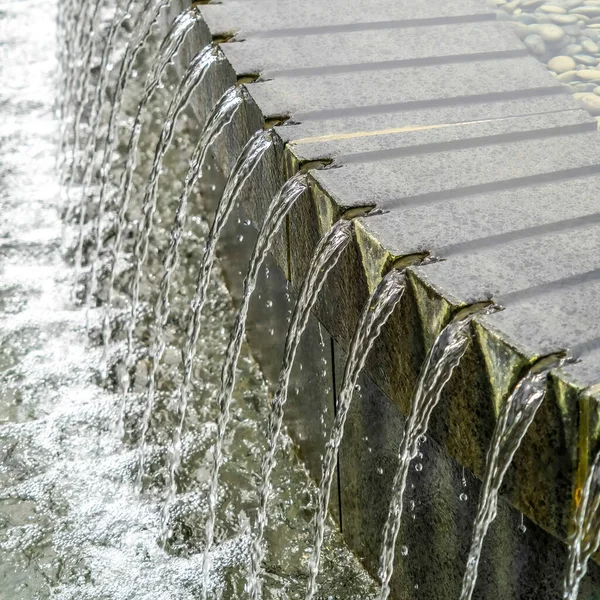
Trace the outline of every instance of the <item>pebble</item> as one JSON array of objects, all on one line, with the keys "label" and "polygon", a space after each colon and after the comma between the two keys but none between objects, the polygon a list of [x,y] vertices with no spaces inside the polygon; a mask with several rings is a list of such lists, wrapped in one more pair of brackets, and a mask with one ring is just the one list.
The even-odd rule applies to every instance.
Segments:
[{"label": "pebble", "polygon": [[555,43],[563,40],[566,35],[562,28],[557,25],[553,24],[543,24],[539,25],[531,25],[530,29],[534,34],[538,34],[545,42]]},{"label": "pebble", "polygon": [[559,14],[566,14],[567,10],[564,8],[559,6],[553,5],[543,5],[538,9],[541,11],[546,13]]},{"label": "pebble", "polygon": [[550,15],[550,20],[554,23],[558,25],[573,25],[579,23],[579,17],[576,15],[558,14]]},{"label": "pebble", "polygon": [[563,83],[571,83],[575,81],[577,81],[577,75],[578,71],[572,70],[573,71],[569,71],[559,74],[556,78]]},{"label": "pebble", "polygon": [[581,41],[581,44],[586,53],[591,54],[595,54],[600,52],[600,46],[593,41],[589,39],[585,39]]},{"label": "pebble", "polygon": [[576,66],[576,62],[572,57],[568,56],[558,56],[551,59],[548,63],[548,67],[553,71],[558,74],[559,74],[574,70]]},{"label": "pebble", "polygon": [[600,81],[600,70],[590,70],[586,69],[577,71],[578,78],[587,81]]},{"label": "pebble", "polygon": [[544,40],[539,35],[535,34],[530,34],[523,40],[525,45],[533,54],[540,55],[544,54],[546,51]]},{"label": "pebble", "polygon": [[594,93],[585,93],[580,95],[577,99],[579,103],[582,107],[593,115],[596,116],[600,115],[600,97]]},{"label": "pebble", "polygon": [[596,66],[598,63],[598,59],[584,54],[578,54],[573,56],[574,59],[579,63],[590,66]]},{"label": "pebble", "polygon": [[590,5],[586,6],[582,6],[570,10],[570,14],[577,14],[592,17],[600,16],[600,6],[594,5]]},{"label": "pebble", "polygon": [[573,55],[579,54],[583,51],[583,47],[579,44],[569,44],[563,49],[565,54],[571,56],[575,56]]}]

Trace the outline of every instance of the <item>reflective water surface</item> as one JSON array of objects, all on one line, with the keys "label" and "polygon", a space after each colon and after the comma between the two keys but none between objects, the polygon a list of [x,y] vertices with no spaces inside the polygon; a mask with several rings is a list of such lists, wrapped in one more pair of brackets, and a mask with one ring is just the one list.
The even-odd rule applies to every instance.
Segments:
[{"label": "reflective water surface", "polygon": [[[218,266],[209,292],[194,372],[194,386],[183,436],[178,494],[168,515],[173,535],[165,549],[158,541],[166,488],[168,449],[177,417],[173,402],[180,382],[181,331],[208,227],[196,196],[181,248],[182,265],[173,278],[174,295],[166,338],[166,350],[157,378],[156,408],[149,431],[143,492],[135,493],[138,435],[144,407],[151,309],[158,290],[163,256],[179,193],[196,140],[197,124],[184,120],[165,162],[159,190],[158,224],[152,237],[147,271],[141,282],[142,317],[138,323],[134,391],[126,397],[124,440],[115,431],[121,403],[114,366],[127,349],[123,325],[128,308],[124,294],[130,280],[131,235],[127,239],[111,316],[116,340],[109,361],[113,368],[108,386],[102,386],[100,377],[102,302],[86,315],[81,287],[74,298],[74,252],[77,240],[77,215],[65,226],[60,218],[68,201],[56,170],[60,128],[54,114],[59,89],[55,37],[56,1],[4,0],[0,5],[0,280],[0,599],[9,600],[56,598],[62,600],[198,598],[200,592],[207,497],[221,367],[234,312]],[[256,512],[261,457],[266,449],[268,387],[251,355],[243,349],[222,466],[211,584],[213,598],[242,598],[250,551],[250,524]],[[307,579],[316,491],[286,435],[273,476],[274,493],[267,532],[264,597],[271,599],[302,598]],[[324,548],[321,598],[362,599],[371,597],[375,588],[336,533],[328,529]],[[175,78],[156,93],[140,144],[140,166],[135,174],[130,216],[136,216],[168,100],[176,83]],[[137,75],[128,89],[108,203],[116,196],[128,131],[135,114],[146,71],[143,63],[161,43],[158,32],[136,65]],[[102,284],[110,260],[106,255],[100,259],[99,297],[107,293]],[[90,84],[95,86],[103,39],[98,39]],[[81,193],[81,176],[70,185],[73,198]],[[84,112],[80,134],[83,141],[90,134]],[[211,193],[212,179],[207,172],[201,190]],[[98,33],[106,35],[110,10]],[[110,214],[103,235],[111,236]],[[98,195],[98,172],[91,193]],[[122,49],[124,33],[116,35]],[[121,54],[117,46],[111,63]]]}]

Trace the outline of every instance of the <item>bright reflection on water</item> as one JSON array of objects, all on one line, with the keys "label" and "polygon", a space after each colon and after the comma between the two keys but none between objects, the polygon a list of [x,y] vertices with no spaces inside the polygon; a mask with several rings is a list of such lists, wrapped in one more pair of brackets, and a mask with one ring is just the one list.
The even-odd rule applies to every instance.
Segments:
[{"label": "bright reflection on water", "polygon": [[[116,392],[99,386],[98,372],[101,307],[92,310],[90,333],[85,330],[85,310],[72,305],[73,268],[64,260],[60,212],[64,202],[55,171],[58,127],[52,111],[56,99],[54,29],[55,3],[36,0],[4,0],[0,5],[0,247],[0,599],[6,600],[44,599],[189,599],[199,596],[211,446],[214,442],[215,398],[233,310],[218,267],[205,312],[207,316],[198,348],[194,395],[183,441],[180,493],[171,510],[172,544],[164,551],[157,542],[165,483],[168,444],[175,421],[171,401],[179,383],[180,324],[185,322],[186,294],[190,294],[207,227],[200,214],[191,215],[191,228],[182,244],[182,268],[178,273],[165,361],[157,382],[157,408],[151,426],[147,476],[142,496],[134,494],[137,434],[143,410],[147,346],[140,344],[135,391],[127,400],[125,443],[113,434],[121,400]],[[249,519],[255,515],[257,478],[265,445],[267,386],[247,350],[242,356],[229,433],[226,440],[214,559],[213,588],[215,598],[242,598],[250,544]],[[274,475],[275,494],[268,533],[265,599],[301,598],[306,583],[310,541],[310,523],[314,510],[314,488],[287,439]],[[322,598],[365,599],[373,593],[372,585],[335,533],[329,532],[323,560]],[[187,162],[196,139],[180,134],[167,160],[161,184],[159,220],[169,225]],[[150,154],[155,145],[166,100],[172,86],[166,85],[152,110],[152,133],[143,137],[132,210],[139,210]],[[150,274],[141,283],[147,317],[137,330],[138,339],[144,339],[160,272],[161,257],[157,248],[166,248],[168,226],[155,233],[149,260]],[[121,131],[123,140],[137,104],[132,93],[126,99],[127,116]],[[115,301],[117,315],[123,317],[127,307],[122,296]],[[125,262],[118,284],[124,290],[129,272]],[[114,353],[124,352],[124,340],[121,333]],[[67,239],[75,239],[75,226],[68,226]]]}]

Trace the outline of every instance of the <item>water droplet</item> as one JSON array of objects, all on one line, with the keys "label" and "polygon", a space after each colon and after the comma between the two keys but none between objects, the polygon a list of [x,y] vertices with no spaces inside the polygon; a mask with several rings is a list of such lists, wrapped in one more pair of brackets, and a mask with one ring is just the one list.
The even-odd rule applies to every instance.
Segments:
[{"label": "water droplet", "polygon": [[415,465],[415,469],[417,472],[421,472],[423,468],[423,465],[420,463],[418,463]]},{"label": "water droplet", "polygon": [[272,300],[268,300],[266,303],[266,307],[268,308],[272,308],[273,306],[273,302]]},{"label": "water droplet", "polygon": [[268,330],[270,331],[269,332],[270,336],[274,336],[275,332],[276,331],[272,328]]},{"label": "water droplet", "polygon": [[377,472],[379,475],[383,475],[383,468],[379,467],[377,468]]},{"label": "water droplet", "polygon": [[459,498],[462,502],[466,502],[468,499],[468,495],[465,493],[461,493],[459,497]]},{"label": "water droplet", "polygon": [[419,588],[419,584],[415,584],[414,587],[415,590],[418,590]]},{"label": "water droplet", "polygon": [[409,552],[409,550],[407,546],[402,546],[401,552],[402,556],[407,556]]},{"label": "water droplet", "polygon": [[252,220],[246,219],[244,222],[244,223],[246,226],[250,226],[252,222],[250,221]]},{"label": "water droplet", "polygon": [[241,243],[242,241],[243,243],[244,237],[243,235],[239,235],[238,237],[238,241]]},{"label": "water droplet", "polygon": [[520,524],[522,525],[519,525],[518,530],[521,534],[524,534],[527,530],[526,526],[524,524]]}]

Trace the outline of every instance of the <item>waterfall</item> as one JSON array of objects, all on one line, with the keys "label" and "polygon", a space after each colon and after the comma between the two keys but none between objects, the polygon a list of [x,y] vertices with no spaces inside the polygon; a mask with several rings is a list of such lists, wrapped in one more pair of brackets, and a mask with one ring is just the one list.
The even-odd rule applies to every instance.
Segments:
[{"label": "waterfall", "polygon": [[[170,313],[169,297],[171,279],[177,267],[179,252],[179,247],[186,223],[188,200],[194,186],[200,177],[208,152],[232,120],[245,98],[243,88],[231,87],[223,96],[209,117],[190,160],[190,165],[186,174],[177,207],[174,221],[170,234],[170,244],[163,262],[164,272],[159,285],[159,293],[154,309],[154,319],[155,339],[150,352],[150,367],[148,379],[147,403],[152,405],[157,371],[165,348],[165,329]],[[111,334],[110,319],[110,311],[117,265],[115,260],[112,265],[108,285],[108,298],[104,307],[103,322],[103,341],[102,372],[106,369]],[[125,406],[123,402],[117,427],[119,437],[123,436],[123,410]]]},{"label": "waterfall", "polygon": [[[219,487],[219,472],[223,462],[223,446],[230,415],[230,408],[235,381],[236,369],[244,336],[250,300],[255,288],[260,270],[284,219],[297,200],[307,189],[306,174],[298,174],[289,179],[282,187],[269,206],[255,245],[250,262],[248,273],[244,281],[242,301],[237,313],[227,349],[221,375],[221,387],[217,401],[220,412],[217,421],[217,434],[214,448],[210,476],[209,507],[207,520],[205,528],[207,540],[205,553],[210,551],[213,542]],[[173,478],[179,462],[171,461],[171,481],[172,493],[175,489]],[[180,422],[176,443],[180,444],[182,422]]]}]

